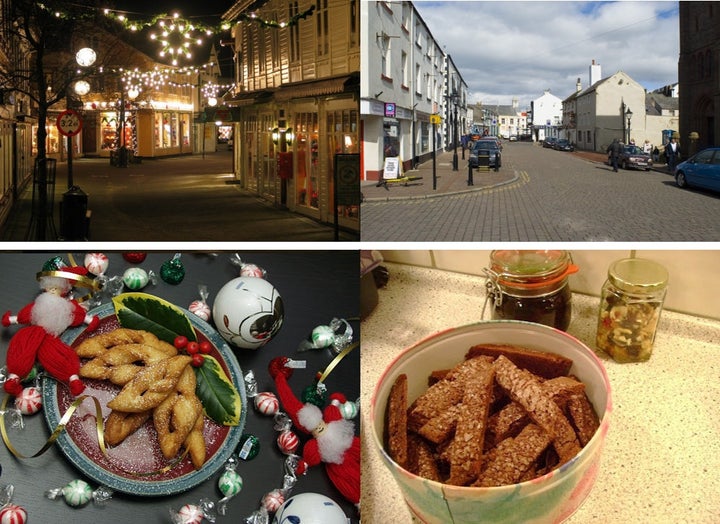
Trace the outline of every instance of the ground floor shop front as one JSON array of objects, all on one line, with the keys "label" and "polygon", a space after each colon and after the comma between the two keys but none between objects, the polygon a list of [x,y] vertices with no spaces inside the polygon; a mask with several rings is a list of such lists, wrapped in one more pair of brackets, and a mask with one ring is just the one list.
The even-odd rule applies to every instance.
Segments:
[{"label": "ground floor shop front", "polygon": [[[83,156],[111,158],[112,153],[124,148],[131,152],[131,157],[152,158],[193,153],[193,136],[192,107],[163,109],[129,106],[127,110],[122,112],[103,108],[90,108],[81,111],[82,129],[72,140],[73,157]],[[46,143],[46,152],[48,157],[64,161],[68,158],[68,148],[67,139],[60,134],[56,124],[58,113],[50,113],[46,125],[47,136]],[[37,125],[32,127],[32,154],[37,155]]]},{"label": "ground floor shop front", "polygon": [[357,93],[338,93],[331,96],[295,98],[276,95],[263,102],[256,102],[239,107],[239,121],[235,123],[234,136],[235,171],[237,182],[247,189],[272,202],[276,205],[326,223],[336,223],[343,229],[359,232],[359,187],[360,165],[359,130],[359,109]]}]

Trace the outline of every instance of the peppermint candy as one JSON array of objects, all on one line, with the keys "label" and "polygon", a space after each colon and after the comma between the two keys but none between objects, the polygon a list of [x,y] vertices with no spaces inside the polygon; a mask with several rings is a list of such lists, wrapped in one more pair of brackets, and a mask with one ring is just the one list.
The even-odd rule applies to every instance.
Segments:
[{"label": "peppermint candy", "polygon": [[275,394],[271,392],[259,392],[254,399],[254,404],[257,410],[261,413],[268,416],[273,416],[279,409],[279,402]]}]

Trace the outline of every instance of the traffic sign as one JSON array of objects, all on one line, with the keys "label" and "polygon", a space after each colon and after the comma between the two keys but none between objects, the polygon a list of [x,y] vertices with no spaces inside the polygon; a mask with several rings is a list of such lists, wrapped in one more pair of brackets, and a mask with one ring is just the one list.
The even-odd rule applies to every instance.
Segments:
[{"label": "traffic sign", "polygon": [[71,137],[76,135],[82,130],[82,120],[79,114],[75,111],[71,109],[66,109],[58,115],[56,125],[59,131],[62,135]]},{"label": "traffic sign", "polygon": [[431,114],[430,117],[430,123],[433,124],[441,124],[442,122],[442,118],[440,115],[436,114]]}]

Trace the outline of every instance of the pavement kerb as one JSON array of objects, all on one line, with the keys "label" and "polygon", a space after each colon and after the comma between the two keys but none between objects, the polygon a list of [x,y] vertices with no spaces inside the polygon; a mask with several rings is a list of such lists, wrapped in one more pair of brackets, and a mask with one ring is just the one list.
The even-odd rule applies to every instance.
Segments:
[{"label": "pavement kerb", "polygon": [[437,198],[470,193],[485,190],[492,189],[516,182],[519,178],[517,171],[514,171],[513,177],[507,180],[493,184],[477,186],[470,189],[459,190],[453,191],[420,195],[399,196],[375,197],[364,197],[361,202],[378,202],[420,200]]}]

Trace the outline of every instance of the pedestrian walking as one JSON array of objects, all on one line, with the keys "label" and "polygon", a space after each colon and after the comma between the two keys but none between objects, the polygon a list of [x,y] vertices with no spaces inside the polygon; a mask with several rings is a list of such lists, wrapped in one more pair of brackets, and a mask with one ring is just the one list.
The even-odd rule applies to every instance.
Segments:
[{"label": "pedestrian walking", "polygon": [[610,155],[610,161],[614,172],[618,172],[618,163],[622,150],[622,145],[616,137],[608,147],[606,152]]},{"label": "pedestrian walking", "polygon": [[649,139],[645,139],[645,141],[643,145],[643,152],[646,154],[650,155],[653,149],[653,145],[650,143]]},{"label": "pedestrian walking", "polygon": [[674,172],[675,167],[680,158],[680,147],[675,137],[672,137],[670,141],[665,148],[665,154],[667,161],[668,167],[670,172]]}]

